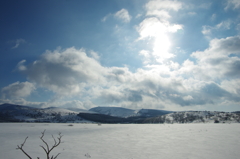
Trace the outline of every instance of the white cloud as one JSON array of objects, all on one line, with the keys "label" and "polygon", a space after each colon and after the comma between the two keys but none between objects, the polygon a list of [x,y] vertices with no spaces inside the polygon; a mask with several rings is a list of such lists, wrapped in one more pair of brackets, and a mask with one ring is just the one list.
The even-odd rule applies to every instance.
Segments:
[{"label": "white cloud", "polygon": [[137,14],[135,18],[139,18],[142,17],[142,14]]},{"label": "white cloud", "polygon": [[68,101],[60,100],[52,102],[53,101],[47,102],[34,102],[28,101],[22,98],[16,98],[12,99],[0,99],[0,104],[8,103],[11,104],[15,104],[19,105],[35,107],[40,108],[54,107],[67,108],[75,108],[88,110],[89,109],[98,106],[89,101],[82,101],[84,102],[77,100],[72,100]]},{"label": "white cloud", "polygon": [[15,44],[16,45],[11,48],[14,49],[15,49],[19,47],[21,43],[22,44],[26,43],[27,42],[23,39],[18,39],[14,41]]},{"label": "white cloud", "polygon": [[113,15],[110,13],[109,14],[102,18],[101,21],[104,22],[110,17]]},{"label": "white cloud", "polygon": [[212,3],[204,3],[200,5],[199,8],[205,9],[209,9],[211,7]]},{"label": "white cloud", "polygon": [[207,36],[211,34],[213,28],[209,26],[206,26],[206,25],[202,27],[203,29],[202,30],[202,34],[206,35]]},{"label": "white cloud", "polygon": [[[232,102],[237,102],[240,91],[238,87],[239,81],[237,81],[239,73],[238,57],[229,55],[239,54],[239,37],[229,37],[224,39],[215,39],[210,42],[209,48],[201,52],[193,52],[192,57],[196,58],[196,63],[187,59],[182,65],[172,61],[160,64],[146,64],[144,69],[138,69],[133,73],[126,67],[104,67],[96,60],[92,57],[87,56],[86,51],[82,49],[69,48],[64,50],[60,50],[48,51],[43,54],[40,59],[25,67],[25,69],[18,69],[22,72],[26,73],[29,80],[34,82],[38,86],[43,87],[54,92],[62,98],[50,102],[42,103],[35,103],[36,106],[40,107],[52,106],[69,107],[90,108],[99,105],[115,105],[133,108],[145,108],[147,104],[151,108],[182,109],[178,106],[200,106],[223,103],[227,101]],[[17,83],[11,86],[5,87],[3,93],[8,94],[13,94],[10,90],[24,90],[22,89],[16,89],[14,85],[21,85]],[[35,87],[26,87],[25,94],[15,93],[15,96],[24,97],[30,94]],[[145,57],[152,58],[149,52],[145,50],[139,53]],[[214,81],[225,77],[225,81],[218,84]],[[67,97],[74,98],[80,98],[71,102]],[[19,104],[25,100],[18,101]],[[35,104],[34,103],[25,103],[34,105]],[[24,61],[21,62],[22,66]]]},{"label": "white cloud", "polygon": [[89,51],[89,52],[92,58],[96,60],[99,60],[100,58],[100,57],[97,52],[95,52],[92,50]]},{"label": "white cloud", "polygon": [[156,16],[157,17],[166,19],[171,18],[171,17],[167,11],[163,10],[150,10],[148,11],[147,11],[146,15],[149,16]]},{"label": "white cloud", "polygon": [[17,98],[26,97],[30,95],[35,89],[34,83],[33,85],[32,83],[25,81],[27,82],[16,82],[7,86],[3,88],[2,87],[2,92],[3,98]]},{"label": "white cloud", "polygon": [[145,6],[146,10],[147,11],[146,16],[149,16],[158,17],[158,18],[167,20],[167,19],[171,18],[171,15],[169,13],[170,10],[177,11],[182,8],[182,3],[177,1],[165,0],[151,0],[153,1],[149,1]]},{"label": "white cloud", "polygon": [[56,101],[47,103],[47,107],[54,107],[69,108],[74,108],[83,109],[87,110],[93,107],[96,107],[96,105],[95,105],[90,101],[84,101],[84,102],[77,100],[72,100],[70,101]]},{"label": "white cloud", "polygon": [[223,80],[221,83],[222,88],[223,88],[229,92],[230,92],[236,95],[240,95],[240,79],[232,79],[228,80]]},{"label": "white cloud", "polygon": [[217,15],[216,14],[212,14],[211,19],[211,21],[214,21],[216,19]]},{"label": "white cloud", "polygon": [[220,39],[214,39],[210,41],[210,45],[208,49],[207,49],[203,52],[196,52],[191,55],[198,58],[202,60],[203,59],[207,59],[213,57],[227,57],[231,54],[240,54],[240,37],[238,36],[231,36],[233,37],[229,37]]},{"label": "white cloud", "polygon": [[[190,103],[200,104],[201,105],[205,103],[219,104],[224,103],[228,101],[233,104],[240,101],[239,94],[240,96],[240,90],[238,86],[239,82],[240,72],[240,60],[239,56],[240,52],[240,36],[235,36],[219,39],[214,39],[210,41],[209,47],[203,51],[199,51],[192,53],[192,57],[196,58],[196,63],[187,59],[177,71],[178,76],[185,78],[182,83],[185,89],[186,89],[185,94],[188,92],[193,98]],[[182,98],[186,101],[186,97]],[[197,102],[196,96],[199,100]],[[202,100],[206,100],[205,102]]]},{"label": "white cloud", "polygon": [[193,100],[193,97],[189,95],[188,96],[184,96],[183,99],[186,101]]},{"label": "white cloud", "polygon": [[240,54],[240,39],[238,36],[230,37],[219,39],[214,39],[210,41],[210,47],[203,51],[199,51],[192,53],[192,57],[196,58],[196,63],[195,65],[192,61],[186,60],[183,64],[180,70],[181,74],[184,74],[195,78],[196,79],[206,81],[211,81],[229,79],[239,78],[240,76],[240,59],[238,55]]},{"label": "white cloud", "polygon": [[197,14],[196,12],[188,12],[189,15],[193,16]]},{"label": "white cloud", "polygon": [[225,10],[232,8],[235,10],[235,9],[239,9],[240,7],[240,1],[238,0],[227,0],[227,4],[226,5]]},{"label": "white cloud", "polygon": [[240,22],[238,25],[237,23],[236,30],[239,31],[240,34]]},{"label": "white cloud", "polygon": [[65,50],[59,50],[59,49],[52,51],[47,51],[42,55],[40,60],[35,61],[31,64],[27,66],[22,65],[23,61],[20,62],[20,66],[19,70],[27,74],[28,79],[33,82],[38,84],[40,86],[45,87],[49,89],[58,94],[66,95],[70,95],[78,93],[82,91],[86,84],[102,83],[104,80],[103,76],[106,74],[106,70],[101,66],[99,62],[93,59],[97,57],[97,53],[93,52],[94,58],[88,57],[84,49],[78,50],[72,47]]},{"label": "white cloud", "polygon": [[211,34],[212,36],[214,32],[218,31],[227,30],[231,29],[231,26],[233,22],[230,20],[227,20],[223,21],[218,24],[214,26],[208,26],[206,25],[201,28],[203,28],[202,30],[202,34],[204,34],[207,38],[211,39]]},{"label": "white cloud", "polygon": [[123,9],[120,10],[114,14],[115,17],[121,20],[126,23],[130,22],[131,18],[131,17],[128,12],[128,10],[127,10],[123,8]]},{"label": "white cloud", "polygon": [[[101,19],[102,22],[105,22],[108,18],[113,16],[118,19],[124,22],[124,23],[128,23],[130,22],[132,17],[131,16],[128,11],[129,10],[127,10],[123,8],[123,9],[120,10],[115,13],[114,14],[110,13]],[[142,15],[137,15],[140,16]]]},{"label": "white cloud", "polygon": [[[148,46],[149,50],[141,50],[139,53],[143,59],[144,66],[133,71],[126,66],[122,67],[104,67],[99,60],[100,56],[97,52],[74,48],[58,49],[51,51],[47,51],[37,60],[26,65],[26,60],[20,61],[17,65],[18,70],[26,75],[30,82],[14,83],[2,89],[2,93],[5,98],[0,100],[1,101],[20,103],[24,105],[34,105],[38,107],[45,107],[49,106],[89,108],[99,105],[114,105],[132,108],[150,108],[171,109],[173,110],[189,108],[180,108],[185,106],[192,107],[196,107],[214,105],[223,105],[223,103],[235,103],[239,102],[240,90],[239,86],[240,68],[239,49],[240,51],[240,41],[238,36],[211,40],[208,48],[202,51],[193,52],[191,56],[194,60],[189,59],[180,64],[171,60],[175,55],[169,51],[172,45],[170,40],[169,35],[183,29],[183,25],[179,24],[175,24],[171,22],[172,13],[178,11],[183,8],[183,3],[179,1],[161,0],[151,0],[145,5],[146,14],[137,16],[145,19],[136,27],[139,34],[138,40],[145,40]],[[55,93],[55,98],[47,102],[28,102],[24,98],[28,96],[37,88],[34,87],[42,87]],[[209,35],[215,31],[230,29],[233,22],[229,20],[220,22],[220,23],[214,26],[203,26],[202,34]],[[131,21],[131,17],[125,8],[115,13],[111,13],[105,16],[101,21],[105,21],[110,17],[114,17],[126,23]],[[208,8],[212,5],[208,3],[197,7]],[[196,15],[188,9],[187,13],[191,15]],[[216,14],[212,14],[212,20],[216,18]],[[121,28],[117,24],[116,29]],[[16,48],[22,43],[20,41]]]},{"label": "white cloud", "polygon": [[230,20],[225,20],[227,21],[222,21],[222,22],[216,25],[216,29],[222,29],[220,28],[226,29],[230,29],[230,28],[232,21]]},{"label": "white cloud", "polygon": [[141,50],[139,53],[139,55],[143,56],[143,64],[145,65],[150,64],[152,60],[151,59],[151,55],[149,51],[145,50]]},{"label": "white cloud", "polygon": [[25,60],[20,61],[17,65],[17,69],[20,71],[25,71],[27,69],[25,65],[23,64],[27,61]]},{"label": "white cloud", "polygon": [[157,18],[153,17],[149,18],[147,18],[142,21],[137,28],[137,32],[138,31],[140,35],[139,40],[140,40],[151,37],[156,37],[164,34],[170,32],[175,32],[183,28],[182,25],[176,24],[170,24],[169,22],[165,21],[161,21]]},{"label": "white cloud", "polygon": [[178,1],[174,0],[175,1],[169,0],[153,0],[149,1],[146,5],[147,10],[157,10],[161,9],[172,10],[177,11],[182,8],[182,3]]},{"label": "white cloud", "polygon": [[17,98],[11,99],[7,98],[9,99],[0,99],[0,104],[2,104],[6,103],[19,105],[28,106],[36,107],[40,108],[44,108],[48,107],[48,103],[46,102],[34,102],[28,101],[22,98]]}]

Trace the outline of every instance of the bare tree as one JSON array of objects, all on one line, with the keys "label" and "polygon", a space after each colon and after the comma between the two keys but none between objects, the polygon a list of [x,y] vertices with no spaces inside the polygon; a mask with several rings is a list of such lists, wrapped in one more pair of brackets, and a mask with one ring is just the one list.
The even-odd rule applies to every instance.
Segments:
[{"label": "bare tree", "polygon": [[[45,131],[44,129],[44,131],[40,133],[43,134],[39,137],[41,140],[45,145],[45,147],[41,145],[40,146],[45,152],[47,156],[47,159],[52,159],[56,159],[60,154],[59,152],[56,156],[52,155],[51,158],[50,157],[50,153],[51,151],[62,143],[61,138],[62,140],[63,135],[60,134],[62,133],[59,133],[57,139],[52,135],[52,137],[54,141],[54,142],[53,146],[49,146],[49,145],[43,138],[45,134],[46,129]],[[24,144],[25,144],[27,139],[29,138],[27,136],[24,141],[20,146],[18,144],[16,149],[18,150],[18,149],[22,151],[29,159],[33,159],[32,158],[23,148]],[[40,159],[40,157],[37,158]]]}]

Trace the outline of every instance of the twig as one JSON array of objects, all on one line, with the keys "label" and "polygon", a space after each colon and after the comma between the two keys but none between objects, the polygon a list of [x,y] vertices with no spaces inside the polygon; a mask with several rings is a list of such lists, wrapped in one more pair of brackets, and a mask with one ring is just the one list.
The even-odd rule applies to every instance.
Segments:
[{"label": "twig", "polygon": [[18,144],[16,149],[18,150],[19,148],[29,159],[33,159],[28,155],[28,153],[24,151],[23,147],[26,142],[26,141],[28,138],[27,136],[24,141],[20,146]]}]

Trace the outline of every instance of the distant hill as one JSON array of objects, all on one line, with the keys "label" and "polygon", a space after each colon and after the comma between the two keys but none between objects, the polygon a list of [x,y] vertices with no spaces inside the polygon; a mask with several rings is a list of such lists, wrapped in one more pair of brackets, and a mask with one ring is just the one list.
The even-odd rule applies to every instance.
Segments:
[{"label": "distant hill", "polygon": [[[27,106],[23,106],[10,104],[4,104],[0,105],[0,122],[52,122],[56,123],[61,122],[90,122],[84,119],[83,119],[76,115],[80,112],[78,112],[72,111],[67,109],[55,107],[43,108],[35,108]],[[86,110],[82,112],[87,112]]]},{"label": "distant hill", "polygon": [[161,116],[150,118],[144,120],[143,123],[239,123],[240,121],[240,114],[234,113],[225,112],[207,111],[187,111],[185,112],[177,112],[168,114]]},{"label": "distant hill", "polygon": [[169,111],[153,109],[144,109],[136,110],[130,109],[119,107],[94,107],[96,108],[92,108],[88,111],[96,112],[100,114],[108,115],[112,116],[125,118],[130,117],[153,117],[167,114],[172,113],[173,113],[173,111]]},{"label": "distant hill", "polygon": [[136,110],[118,107],[96,107],[89,110],[85,110],[76,108],[69,109],[56,107],[42,108],[37,108],[26,106],[17,105],[9,104],[2,104],[0,107],[0,122],[38,122],[61,123],[91,123],[95,122],[100,123],[168,123],[166,124],[175,123],[240,123],[240,115],[239,111],[231,113],[227,112],[205,111],[191,111],[175,112],[162,110],[150,109],[144,109]]}]

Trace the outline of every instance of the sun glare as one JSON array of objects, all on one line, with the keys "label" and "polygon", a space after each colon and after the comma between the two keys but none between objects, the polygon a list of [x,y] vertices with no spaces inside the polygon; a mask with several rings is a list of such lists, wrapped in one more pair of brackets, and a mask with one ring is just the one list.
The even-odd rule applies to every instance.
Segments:
[{"label": "sun glare", "polygon": [[155,18],[148,18],[141,23],[139,28],[138,29],[141,36],[140,39],[143,39],[149,37],[153,38],[152,49],[152,54],[154,58],[155,58],[157,62],[161,63],[166,60],[172,57],[174,57],[174,55],[170,53],[169,52],[171,45],[170,39],[169,38],[167,34],[169,32],[175,32],[179,29],[181,29],[181,26],[179,25],[170,25],[168,22],[164,21],[160,21],[159,19]]},{"label": "sun glare", "polygon": [[174,55],[170,53],[169,52],[169,48],[170,50],[171,43],[168,36],[164,33],[157,35],[154,40],[153,47],[153,54],[156,59],[156,61],[162,63],[164,60],[174,57]]}]

